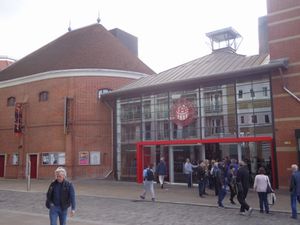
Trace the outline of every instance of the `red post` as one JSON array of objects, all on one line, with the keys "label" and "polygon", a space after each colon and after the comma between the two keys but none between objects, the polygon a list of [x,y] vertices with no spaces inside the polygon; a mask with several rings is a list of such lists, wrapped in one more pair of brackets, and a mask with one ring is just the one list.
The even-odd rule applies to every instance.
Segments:
[{"label": "red post", "polygon": [[143,153],[142,151],[143,145],[137,143],[136,146],[136,156],[137,162],[136,160],[137,164],[137,183],[142,183],[143,181],[143,173],[142,175],[143,171],[142,158]]},{"label": "red post", "polygon": [[275,161],[274,150],[274,141],[272,141],[270,142],[271,148],[271,159],[272,175],[272,188],[274,189],[276,185],[276,183],[275,178],[276,180],[275,171],[275,163],[274,159]]}]

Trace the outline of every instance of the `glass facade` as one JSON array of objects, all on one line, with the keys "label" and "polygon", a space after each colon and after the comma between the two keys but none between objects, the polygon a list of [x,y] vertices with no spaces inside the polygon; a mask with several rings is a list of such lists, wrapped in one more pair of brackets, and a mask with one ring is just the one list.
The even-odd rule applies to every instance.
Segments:
[{"label": "glass facade", "polygon": [[[199,86],[199,88],[181,91],[168,91],[157,94],[140,95],[135,98],[117,99],[117,151],[118,179],[135,179],[136,175],[136,148],[135,144],[140,141],[178,140],[195,139],[213,139],[233,137],[236,138],[242,137],[273,136],[271,98],[269,76],[261,76],[261,79],[242,79],[233,81],[229,83],[220,84],[212,86]],[[155,163],[160,157],[156,155],[164,151],[167,156],[172,148],[175,152],[172,157],[178,159],[178,152],[185,148],[188,149],[200,158],[204,156],[207,158],[216,157],[216,155],[209,156],[215,151],[220,152],[218,158],[227,156],[237,158],[262,157],[269,160],[270,151],[267,156],[264,152],[263,143],[249,143],[243,144],[233,143],[231,144],[224,144],[200,146],[190,146],[176,149],[171,146],[159,150],[157,146],[150,146],[143,152],[145,153],[144,160]],[[257,153],[252,153],[254,148]],[[253,171],[257,170],[256,166]],[[175,168],[179,168],[177,164]]]}]

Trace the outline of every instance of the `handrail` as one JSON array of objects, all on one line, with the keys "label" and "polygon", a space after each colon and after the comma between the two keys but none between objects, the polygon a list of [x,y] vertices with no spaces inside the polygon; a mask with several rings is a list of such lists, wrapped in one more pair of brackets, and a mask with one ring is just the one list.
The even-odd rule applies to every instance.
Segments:
[{"label": "handrail", "polygon": [[289,94],[293,97],[299,102],[300,102],[300,98],[298,97],[293,93],[285,86],[283,86],[283,89]]},{"label": "handrail", "polygon": [[105,178],[107,178],[113,171],[114,170],[110,170],[104,177]]}]

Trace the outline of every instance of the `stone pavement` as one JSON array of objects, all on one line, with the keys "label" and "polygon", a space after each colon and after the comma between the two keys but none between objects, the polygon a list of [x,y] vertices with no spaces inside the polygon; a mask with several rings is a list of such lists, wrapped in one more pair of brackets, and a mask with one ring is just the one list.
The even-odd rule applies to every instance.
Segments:
[{"label": "stone pavement", "polygon": [[[225,209],[221,209],[217,208],[217,198],[211,190],[208,190],[209,195],[204,198],[198,198],[198,189],[195,184],[193,188],[189,189],[184,185],[174,185],[166,184],[164,190],[155,184],[156,200],[154,204],[150,201],[141,201],[139,197],[143,189],[143,185],[132,182],[127,182],[107,180],[85,179],[87,180],[76,180],[72,181],[75,187],[77,198],[78,210],[75,217],[68,219],[68,225],[77,225],[81,224],[88,225],[96,224],[101,225],[134,225],[147,224],[166,225],[164,224],[181,225],[207,224],[216,225],[223,224],[240,225],[263,224],[268,225],[291,224],[298,224],[299,221],[289,219],[290,215],[289,194],[287,190],[276,190],[277,200],[275,205],[270,208],[274,215],[268,216],[257,211],[258,205],[258,199],[256,194],[251,190],[247,198],[250,205],[256,209],[251,218],[244,218],[239,215],[238,210],[239,205],[230,205],[228,194],[224,200]],[[30,225],[38,225],[49,224],[48,211],[44,206],[45,198],[45,194],[51,181],[49,180],[32,180],[30,190],[27,191],[27,180],[0,179],[0,225],[9,225],[13,224]],[[150,196],[146,198],[149,200]]]},{"label": "stone pavement", "polygon": [[[115,198],[120,199],[135,200],[139,199],[139,196],[143,189],[143,185],[132,182],[106,180],[86,179],[84,180],[76,180],[72,181],[75,187],[76,193],[77,195]],[[217,198],[212,191],[208,189],[208,193],[209,195],[204,198],[200,198],[198,195],[198,189],[195,183],[193,188],[189,189],[184,185],[174,185],[166,184],[164,189],[160,189],[158,185],[155,184],[155,188],[156,200],[159,202],[184,204],[193,205],[200,205],[213,207],[217,207]],[[277,201],[274,206],[271,206],[271,211],[275,212],[290,213],[290,204],[289,193],[287,189],[276,190]],[[0,179],[0,190],[7,190],[23,192],[27,192],[27,184],[26,180],[4,179]],[[49,180],[32,180],[31,183],[29,192],[39,192],[46,193],[48,187],[51,181]],[[250,189],[247,199],[248,204],[255,209],[259,209],[257,193]],[[224,201],[225,208],[237,208],[239,205],[235,196],[236,206],[229,203],[229,195],[228,193]]]},{"label": "stone pavement", "polygon": [[[91,225],[93,224],[102,225],[184,225],[207,224],[214,225],[251,225],[255,224],[274,225],[280,225],[284,224],[293,225],[299,224],[299,220],[290,219],[288,214],[278,212],[271,214],[264,214],[254,211],[251,216],[241,216],[238,209],[228,208],[223,209],[215,207],[203,206],[187,204],[179,204],[160,202],[155,202],[133,199],[134,200],[107,197],[103,197],[82,195],[77,195],[77,211],[74,218],[68,218],[68,225]],[[4,190],[0,190],[0,225],[7,225],[15,224],[26,225],[40,225],[49,224],[48,211],[44,206],[45,200],[45,193],[41,192],[27,192]]]}]

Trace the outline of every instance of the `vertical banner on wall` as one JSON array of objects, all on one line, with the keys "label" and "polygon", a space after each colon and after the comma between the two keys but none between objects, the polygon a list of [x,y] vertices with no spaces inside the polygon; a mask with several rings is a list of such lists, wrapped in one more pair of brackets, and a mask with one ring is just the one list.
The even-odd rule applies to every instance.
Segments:
[{"label": "vertical banner on wall", "polygon": [[17,136],[18,135],[22,134],[22,104],[20,103],[16,103],[15,110],[15,115],[14,132]]},{"label": "vertical banner on wall", "polygon": [[67,134],[70,132],[70,124],[72,119],[71,116],[72,115],[71,108],[71,104],[72,98],[66,97],[64,99],[64,133]]}]

